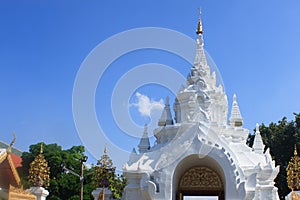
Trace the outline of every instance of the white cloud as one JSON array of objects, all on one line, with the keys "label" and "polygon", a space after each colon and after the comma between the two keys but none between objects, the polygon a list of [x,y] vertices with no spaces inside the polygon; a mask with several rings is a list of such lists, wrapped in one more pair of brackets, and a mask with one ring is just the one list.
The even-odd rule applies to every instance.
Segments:
[{"label": "white cloud", "polygon": [[156,101],[152,99],[151,99],[147,96],[138,92],[137,91],[135,95],[137,99],[137,101],[136,103],[132,103],[131,105],[138,108],[139,113],[143,116],[151,117],[151,113],[155,111],[162,111],[164,107],[164,104],[162,99],[158,100],[160,101]]}]

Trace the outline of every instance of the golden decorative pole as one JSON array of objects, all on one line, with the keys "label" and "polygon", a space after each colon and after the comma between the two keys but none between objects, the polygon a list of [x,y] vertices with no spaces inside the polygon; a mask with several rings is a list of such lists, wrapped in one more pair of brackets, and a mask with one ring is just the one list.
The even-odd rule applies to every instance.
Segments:
[{"label": "golden decorative pole", "polygon": [[295,144],[294,151],[294,155],[291,159],[288,165],[286,170],[287,172],[287,180],[288,186],[292,191],[296,190],[300,190],[300,158],[297,153],[297,149]]},{"label": "golden decorative pole", "polygon": [[40,147],[40,152],[30,164],[29,174],[28,178],[31,185],[35,187],[41,187],[43,186],[48,187],[50,183],[50,167],[48,167],[48,164],[44,157],[43,152],[43,147],[41,142]]}]

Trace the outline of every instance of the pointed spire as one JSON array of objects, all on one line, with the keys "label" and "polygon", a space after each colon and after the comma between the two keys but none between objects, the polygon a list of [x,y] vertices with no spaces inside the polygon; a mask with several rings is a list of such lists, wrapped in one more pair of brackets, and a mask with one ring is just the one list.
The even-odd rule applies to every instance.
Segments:
[{"label": "pointed spire", "polygon": [[150,149],[150,143],[148,135],[148,127],[146,123],[144,127],[144,132],[142,137],[138,146],[139,150],[140,153],[144,153]]},{"label": "pointed spire", "polygon": [[40,154],[43,154],[43,143],[40,143]]},{"label": "pointed spire", "polygon": [[170,105],[169,101],[169,97],[167,95],[166,99],[166,103],[165,105],[166,115],[167,113],[166,118],[166,125],[173,125],[173,121],[171,113]]},{"label": "pointed spire", "polygon": [[255,136],[253,144],[253,147],[252,147],[254,151],[254,152],[258,153],[263,154],[264,149],[265,145],[263,143],[261,135],[259,130],[259,126],[260,125],[256,124],[256,129]]},{"label": "pointed spire", "polygon": [[181,111],[179,102],[177,98],[175,98],[175,101],[173,105],[173,109],[175,114],[175,117],[174,118],[176,123],[180,123],[181,121]]},{"label": "pointed spire", "polygon": [[131,153],[136,154],[137,154],[136,150],[137,149],[133,148]]},{"label": "pointed spire", "polygon": [[243,119],[240,112],[239,106],[238,106],[236,94],[234,94],[233,97],[233,101],[232,105],[231,114],[229,121],[229,123],[231,126],[240,127],[243,125]]},{"label": "pointed spire", "polygon": [[199,9],[199,15],[198,24],[196,32],[197,35],[200,35],[201,34],[202,36],[203,32],[202,24],[201,13],[202,15],[201,10],[201,6]]},{"label": "pointed spire", "polygon": [[160,118],[158,122],[158,126],[166,126],[166,110],[164,109]]},{"label": "pointed spire", "polygon": [[[196,43],[197,45],[196,56],[194,60],[194,67],[198,69],[201,67],[202,67],[204,71],[207,70],[209,70],[209,68],[207,64],[207,61],[205,53],[203,46],[204,46],[203,34],[203,30],[201,14],[201,9],[199,9],[199,16],[197,28],[196,33],[198,36]],[[211,74],[208,72],[206,72],[206,74]]]},{"label": "pointed spire", "polygon": [[290,160],[288,165],[286,169],[287,173],[287,180],[288,186],[291,190],[295,191],[293,190],[299,191],[300,189],[300,167],[299,169],[300,158],[297,154],[297,150],[296,145],[295,143],[294,151],[294,155]]},{"label": "pointed spire", "polygon": [[32,186],[38,187],[42,187],[43,186],[48,187],[50,183],[50,166],[49,168],[48,163],[46,160],[43,154],[42,143],[40,145],[40,149],[39,153],[30,164],[29,174],[28,178],[31,185]]},{"label": "pointed spire", "polygon": [[202,34],[201,35],[203,34],[202,21],[200,18],[198,21],[197,31],[196,29],[196,34],[198,35]]},{"label": "pointed spire", "polygon": [[169,97],[167,95],[166,100],[165,106],[160,119],[159,118],[158,126],[160,126],[173,125],[173,121],[170,107],[169,101]]}]

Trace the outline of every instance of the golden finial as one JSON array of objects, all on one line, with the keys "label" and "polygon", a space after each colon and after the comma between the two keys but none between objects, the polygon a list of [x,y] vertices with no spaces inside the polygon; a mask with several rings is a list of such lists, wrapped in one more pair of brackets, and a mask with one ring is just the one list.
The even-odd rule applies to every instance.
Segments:
[{"label": "golden finial", "polygon": [[16,133],[14,133],[14,137],[12,142],[10,144],[7,150],[8,153],[10,153],[13,145],[14,145],[14,144],[16,140]]},{"label": "golden finial", "polygon": [[199,15],[198,24],[196,32],[197,35],[202,34],[203,34],[202,20],[201,13],[202,15],[201,6],[199,9]]},{"label": "golden finial", "polygon": [[43,143],[40,143],[40,154],[43,154]]},{"label": "golden finial", "polygon": [[297,154],[297,150],[296,145],[295,143],[294,151],[294,155],[290,160],[288,165],[286,169],[287,173],[287,180],[288,186],[292,191],[296,190],[300,190],[300,158]]}]

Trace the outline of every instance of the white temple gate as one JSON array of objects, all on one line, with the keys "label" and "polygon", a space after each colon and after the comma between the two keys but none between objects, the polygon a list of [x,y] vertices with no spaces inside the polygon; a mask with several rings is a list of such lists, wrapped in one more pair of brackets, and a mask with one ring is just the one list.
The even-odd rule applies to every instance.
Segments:
[{"label": "white temple gate", "polygon": [[237,101],[236,95],[234,95],[229,120],[227,120],[228,114],[228,106],[227,97],[223,88],[216,83],[216,73],[211,70],[207,62],[205,53],[201,18],[199,20],[197,32],[198,37],[196,43],[197,47],[195,60],[187,79],[187,85],[181,88],[177,94],[173,107],[175,115],[173,120],[168,98],[161,118],[158,123],[158,128],[153,131],[157,143],[151,147],[147,135],[147,127],[139,145],[139,154],[134,150],[123,169],[124,174],[128,181],[124,194],[124,199],[129,200],[171,200],[184,199],[184,196],[194,195],[198,196],[209,195],[215,196],[219,199],[234,200],[251,199],[278,200],[277,189],[274,185],[274,180],[279,171],[271,157],[268,149],[265,151],[257,124],[253,148],[246,145],[249,130],[243,128],[243,121]]}]

